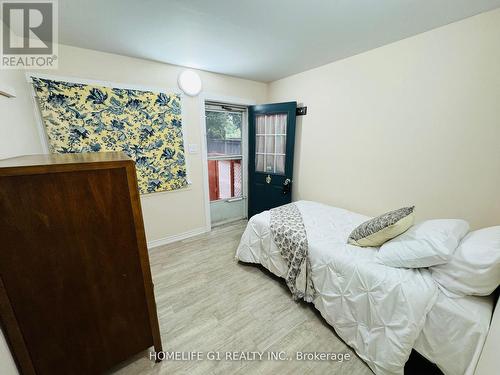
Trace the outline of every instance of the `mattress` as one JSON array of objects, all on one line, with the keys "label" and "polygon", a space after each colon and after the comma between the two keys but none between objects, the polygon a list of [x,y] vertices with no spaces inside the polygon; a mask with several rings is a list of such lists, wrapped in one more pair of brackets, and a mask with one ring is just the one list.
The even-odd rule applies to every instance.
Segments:
[{"label": "mattress", "polygon": [[428,314],[422,331],[415,344],[415,349],[426,358],[437,365],[446,375],[473,375],[488,332],[494,307],[494,300],[492,296],[485,297],[471,296],[456,298],[450,298],[440,291],[436,303]]},{"label": "mattress", "polygon": [[[438,288],[427,270],[392,268],[382,264],[376,259],[377,248],[361,248],[347,244],[347,239],[350,233],[355,227],[370,218],[349,211],[313,202],[301,201],[295,202],[302,215],[308,238],[312,277],[317,294],[313,302],[315,306],[343,340],[357,352],[376,374],[403,374],[405,364],[417,339],[425,324],[425,318],[438,297]],[[284,277],[287,271],[287,267],[271,237],[269,226],[270,215],[267,211],[251,217],[236,253],[236,258],[244,262],[259,263],[278,276]]]}]

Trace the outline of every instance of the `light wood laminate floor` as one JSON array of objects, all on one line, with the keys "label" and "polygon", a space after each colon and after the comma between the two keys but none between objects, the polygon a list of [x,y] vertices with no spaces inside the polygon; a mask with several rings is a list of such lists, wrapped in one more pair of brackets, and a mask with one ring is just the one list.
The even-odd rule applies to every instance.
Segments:
[{"label": "light wood laminate floor", "polygon": [[[114,372],[121,375],[140,374],[345,374],[353,375],[372,374],[369,368],[336,335],[311,304],[293,302],[283,280],[274,277],[260,266],[241,264],[233,258],[246,222],[242,221],[216,228],[209,233],[150,250],[150,259],[164,351],[189,352],[233,352],[237,351],[252,352],[286,351],[292,359],[287,361],[208,361],[164,361],[156,364],[148,359],[148,353],[142,353]],[[294,358],[297,351],[350,353],[351,359],[342,363],[329,361],[298,361]]]}]

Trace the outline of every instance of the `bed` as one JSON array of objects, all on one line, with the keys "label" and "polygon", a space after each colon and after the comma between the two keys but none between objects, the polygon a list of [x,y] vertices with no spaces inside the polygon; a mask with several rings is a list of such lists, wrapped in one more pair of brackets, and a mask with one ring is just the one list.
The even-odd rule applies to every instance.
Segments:
[{"label": "bed", "polygon": [[473,375],[489,330],[494,304],[494,296],[469,296],[457,298],[451,298],[440,292],[436,302],[428,314],[423,328],[413,347],[427,359],[437,365],[445,375],[456,374]]},{"label": "bed", "polygon": [[[376,374],[403,374],[405,364],[413,348],[440,367],[447,374],[472,373],[487,333],[494,302],[483,297],[472,297],[453,300],[441,293],[427,269],[410,269],[387,267],[377,260],[377,248],[361,248],[347,244],[347,238],[354,228],[370,218],[346,210],[308,201],[299,201],[295,203],[301,214],[307,234],[312,279],[316,293],[313,304],[342,339],[357,352]],[[236,258],[241,261],[260,264],[279,277],[285,277],[288,268],[271,236],[269,210],[251,217],[236,253]],[[453,357],[458,347],[463,360],[460,364]],[[443,344],[443,337],[456,337],[450,345]],[[476,315],[465,313],[473,308]]]}]

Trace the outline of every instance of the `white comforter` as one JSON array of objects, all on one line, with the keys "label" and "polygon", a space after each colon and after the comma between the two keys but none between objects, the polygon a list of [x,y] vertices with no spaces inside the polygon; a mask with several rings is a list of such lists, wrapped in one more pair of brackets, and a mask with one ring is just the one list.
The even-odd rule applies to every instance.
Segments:
[{"label": "white comforter", "polygon": [[[425,322],[426,315],[435,302],[438,295],[438,289],[427,270],[398,269],[379,264],[375,258],[377,248],[362,248],[346,244],[348,236],[357,225],[370,218],[344,210],[308,201],[299,201],[295,203],[301,212],[308,237],[309,253],[312,269],[312,276],[317,295],[313,303],[341,338],[354,349],[376,374],[403,374],[404,365]],[[251,218],[243,235],[235,257],[244,262],[259,263],[278,276],[283,277],[287,271],[287,267],[271,237],[269,226],[270,213],[266,211]]]},{"label": "white comforter", "polygon": [[450,298],[440,291],[436,302],[427,316],[426,321],[420,336],[416,340],[414,348],[421,354],[439,367],[445,375],[473,375],[489,330],[494,304],[494,296],[468,296],[456,298]]}]

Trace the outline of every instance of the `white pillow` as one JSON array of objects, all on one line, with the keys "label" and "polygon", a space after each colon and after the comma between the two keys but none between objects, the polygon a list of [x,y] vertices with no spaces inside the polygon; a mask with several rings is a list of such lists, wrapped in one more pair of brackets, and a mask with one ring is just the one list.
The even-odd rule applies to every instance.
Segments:
[{"label": "white pillow", "polygon": [[407,231],[382,245],[378,253],[378,258],[383,264],[394,267],[417,268],[428,267],[448,262],[461,240],[467,233],[469,229],[469,225],[465,220],[449,219],[441,219],[437,220],[429,220],[416,224]]},{"label": "white pillow", "polygon": [[470,232],[462,241],[448,264],[431,268],[433,278],[439,283],[446,295],[448,290],[460,296],[469,295],[489,295],[497,288],[500,283],[500,226],[496,226]]}]

